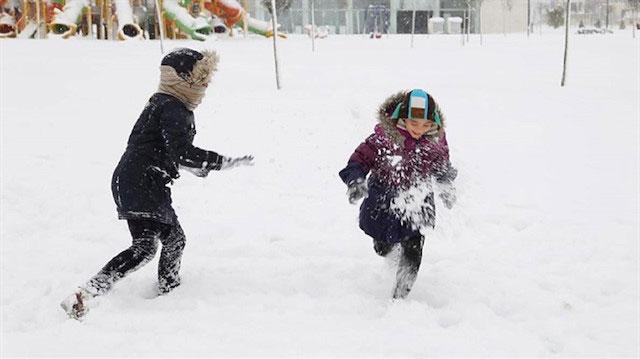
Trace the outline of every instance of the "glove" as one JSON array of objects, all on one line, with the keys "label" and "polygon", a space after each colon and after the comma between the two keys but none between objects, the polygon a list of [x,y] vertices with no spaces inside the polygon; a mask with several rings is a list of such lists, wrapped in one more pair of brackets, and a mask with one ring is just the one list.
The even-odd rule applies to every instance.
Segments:
[{"label": "glove", "polygon": [[245,156],[234,158],[227,157],[223,157],[222,162],[219,169],[224,170],[229,169],[240,166],[254,166],[254,161],[253,163],[254,157],[251,155],[245,155]]},{"label": "glove", "polygon": [[449,209],[451,209],[456,202],[457,200],[455,188],[452,185],[451,187],[447,189],[442,191],[439,195],[440,198],[445,206]]},{"label": "glove", "polygon": [[350,204],[354,204],[360,199],[368,196],[368,189],[367,184],[363,178],[359,178],[349,183],[348,192],[347,190],[348,197]]},{"label": "glove", "polygon": [[185,169],[193,174],[198,177],[207,177],[211,170],[222,170],[229,169],[234,167],[243,166],[254,166],[253,159],[255,158],[251,155],[247,155],[239,158],[222,157],[221,162],[212,164],[205,163],[204,167],[199,168],[180,166],[181,169]]},{"label": "glove", "polygon": [[198,177],[207,177],[210,171],[210,169],[208,168],[197,168],[182,166],[180,166],[180,169],[183,169],[188,171]]}]

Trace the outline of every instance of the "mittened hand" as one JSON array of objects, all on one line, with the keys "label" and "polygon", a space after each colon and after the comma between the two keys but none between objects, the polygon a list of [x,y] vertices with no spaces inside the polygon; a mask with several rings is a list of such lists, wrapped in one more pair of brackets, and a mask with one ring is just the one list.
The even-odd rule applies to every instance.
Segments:
[{"label": "mittened hand", "polygon": [[234,158],[224,157],[220,166],[220,170],[224,170],[229,169],[236,167],[243,166],[254,166],[254,161],[253,163],[254,157],[251,155],[245,155],[245,156]]},{"label": "mittened hand", "polygon": [[210,171],[210,169],[206,168],[199,168],[185,167],[181,166],[180,169],[183,169],[188,171],[198,177],[207,177]]},{"label": "mittened hand", "polygon": [[350,183],[347,191],[349,202],[352,204],[354,204],[360,199],[368,196],[368,189],[367,184],[363,178],[358,178],[360,179],[355,180]]},{"label": "mittened hand", "polygon": [[455,188],[451,188],[446,191],[441,192],[439,195],[444,205],[449,209],[453,207],[457,200],[456,191],[455,193]]}]

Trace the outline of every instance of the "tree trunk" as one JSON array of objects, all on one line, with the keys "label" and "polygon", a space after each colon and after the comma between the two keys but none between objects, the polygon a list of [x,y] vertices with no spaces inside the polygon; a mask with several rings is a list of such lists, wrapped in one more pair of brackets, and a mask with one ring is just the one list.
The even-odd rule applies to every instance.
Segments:
[{"label": "tree trunk", "polygon": [[566,6],[565,19],[565,44],[564,49],[563,70],[561,83],[561,87],[564,87],[566,80],[567,67],[568,47],[569,34],[570,20],[570,8],[571,0],[567,0]]},{"label": "tree trunk", "polygon": [[275,0],[271,0],[272,10],[272,30],[274,58],[275,66],[275,72],[277,89],[280,90],[281,88],[280,83],[279,68],[277,52],[277,39],[278,35],[277,22],[277,11],[276,7]]},{"label": "tree trunk", "polygon": [[311,30],[310,32],[312,44],[312,52],[315,52],[315,35],[316,31],[315,26],[315,7],[314,0],[311,0]]}]

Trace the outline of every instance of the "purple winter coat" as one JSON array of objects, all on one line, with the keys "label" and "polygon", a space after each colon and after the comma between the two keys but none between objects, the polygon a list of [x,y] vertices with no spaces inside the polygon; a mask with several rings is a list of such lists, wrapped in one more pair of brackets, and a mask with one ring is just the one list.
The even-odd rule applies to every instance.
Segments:
[{"label": "purple winter coat", "polygon": [[440,183],[450,183],[455,178],[456,170],[451,167],[447,140],[443,129],[434,137],[424,136],[417,140],[412,138],[407,131],[396,126],[396,122],[390,119],[386,112],[381,109],[379,118],[381,123],[375,126],[374,133],[358,146],[350,158],[346,167],[340,171],[340,178],[348,185],[360,178],[364,179],[370,173],[368,180],[368,196],[361,205],[359,223],[361,229],[375,240],[396,243],[421,234],[418,230],[422,227],[433,227],[435,222],[435,204],[433,192],[431,188],[432,176]]}]

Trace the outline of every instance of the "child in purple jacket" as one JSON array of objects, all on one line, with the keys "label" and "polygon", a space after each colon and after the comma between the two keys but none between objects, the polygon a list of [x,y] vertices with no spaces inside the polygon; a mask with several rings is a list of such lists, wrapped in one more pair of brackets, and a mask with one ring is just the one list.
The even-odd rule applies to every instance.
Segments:
[{"label": "child in purple jacket", "polygon": [[347,165],[339,174],[344,183],[348,185],[348,195],[350,203],[354,204],[361,198],[365,197],[360,207],[359,226],[365,233],[373,238],[374,249],[380,256],[387,256],[398,243],[402,249],[397,271],[393,298],[404,298],[410,292],[420,266],[424,239],[421,229],[433,228],[435,221],[435,204],[432,186],[432,177],[440,189],[440,197],[446,207],[451,208],[456,200],[453,184],[457,172],[450,164],[448,146],[444,129],[444,117],[432,96],[420,89],[400,92],[386,99],[378,110],[379,123],[375,126],[374,133],[358,146],[350,158]]}]

